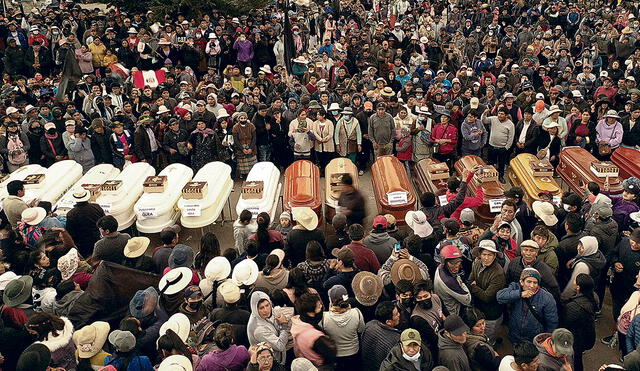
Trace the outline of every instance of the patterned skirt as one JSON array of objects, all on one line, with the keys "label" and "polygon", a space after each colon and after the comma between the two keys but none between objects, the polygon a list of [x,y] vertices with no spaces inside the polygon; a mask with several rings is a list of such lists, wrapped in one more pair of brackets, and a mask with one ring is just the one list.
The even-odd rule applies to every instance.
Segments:
[{"label": "patterned skirt", "polygon": [[237,158],[237,163],[238,171],[239,171],[241,175],[247,175],[253,166],[255,163],[256,165],[257,160],[255,155],[239,155]]}]

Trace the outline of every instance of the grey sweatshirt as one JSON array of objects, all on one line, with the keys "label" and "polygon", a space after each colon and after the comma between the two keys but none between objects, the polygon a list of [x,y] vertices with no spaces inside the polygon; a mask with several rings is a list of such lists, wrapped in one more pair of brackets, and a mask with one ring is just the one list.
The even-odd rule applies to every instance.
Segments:
[{"label": "grey sweatshirt", "polygon": [[486,113],[483,113],[481,119],[483,124],[490,125],[489,145],[495,148],[499,148],[510,149],[513,143],[515,135],[515,126],[512,121],[507,119],[503,122],[500,122],[497,116],[486,116]]}]

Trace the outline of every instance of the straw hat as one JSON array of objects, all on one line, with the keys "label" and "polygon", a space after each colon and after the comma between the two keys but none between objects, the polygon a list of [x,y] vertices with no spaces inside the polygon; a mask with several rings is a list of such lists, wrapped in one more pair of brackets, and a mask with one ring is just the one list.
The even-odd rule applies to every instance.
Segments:
[{"label": "straw hat", "polygon": [[210,260],[205,267],[204,274],[207,280],[216,281],[222,280],[228,278],[231,271],[231,266],[228,260],[222,256],[218,256]]},{"label": "straw hat", "polygon": [[21,215],[21,220],[25,223],[32,226],[38,225],[39,223],[43,221],[47,214],[45,209],[41,207],[31,207],[33,208],[28,208],[23,211]]},{"label": "straw hat", "polygon": [[396,95],[391,87],[385,87],[380,94],[383,96],[390,97]]},{"label": "straw hat", "polygon": [[180,267],[172,269],[165,274],[160,280],[158,286],[160,293],[163,293],[167,295],[172,295],[177,293],[185,289],[189,284],[193,278],[193,274],[190,268],[184,267]]},{"label": "straw hat", "polygon": [[251,259],[244,259],[234,267],[232,275],[232,279],[239,285],[243,285],[247,286],[251,285],[255,283],[258,277],[259,269],[256,263]]},{"label": "straw hat", "polygon": [[126,245],[124,249],[124,255],[129,258],[136,258],[142,256],[145,252],[150,243],[150,239],[146,237],[133,237],[128,240]]},{"label": "straw hat", "polygon": [[166,334],[167,330],[172,329],[184,343],[186,343],[189,335],[191,325],[189,319],[185,314],[181,313],[175,313],[161,326],[159,332],[159,336]]},{"label": "straw hat", "polygon": [[303,227],[308,230],[313,230],[317,228],[318,224],[318,217],[316,213],[312,209],[308,207],[296,207],[292,209],[292,214],[293,218],[297,223]]},{"label": "straw hat", "polygon": [[91,196],[89,191],[83,188],[80,188],[75,191],[72,195],[75,202],[84,202],[89,201]]},{"label": "straw hat", "polygon": [[398,283],[402,279],[408,280],[412,282],[416,282],[422,278],[418,265],[412,261],[408,259],[400,259],[394,263],[391,269],[391,279],[394,285]]},{"label": "straw hat", "polygon": [[73,341],[75,344],[79,354],[79,358],[91,358],[102,350],[102,348],[107,339],[110,329],[109,323],[101,321],[97,321],[80,329],[73,333]]},{"label": "straw hat", "polygon": [[61,272],[62,280],[67,280],[71,278],[76,271],[78,267],[79,263],[79,257],[78,252],[76,248],[72,248],[69,252],[60,258],[57,263],[57,269]]},{"label": "straw hat", "polygon": [[374,305],[378,300],[382,292],[383,286],[382,278],[368,271],[362,271],[356,274],[352,282],[352,287],[356,300],[363,305],[368,306]]},{"label": "straw hat", "polygon": [[554,113],[558,113],[562,112],[558,105],[553,105],[549,107],[549,112],[548,114],[550,115]]}]

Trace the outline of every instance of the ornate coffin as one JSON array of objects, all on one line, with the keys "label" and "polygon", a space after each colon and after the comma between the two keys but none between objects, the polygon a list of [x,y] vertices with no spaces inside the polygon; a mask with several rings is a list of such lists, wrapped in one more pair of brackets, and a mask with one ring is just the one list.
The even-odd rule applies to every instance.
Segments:
[{"label": "ornate coffin", "polygon": [[335,209],[342,190],[341,189],[341,177],[346,174],[350,174],[353,180],[353,185],[357,190],[359,187],[359,181],[358,170],[354,163],[350,159],[341,157],[331,160],[325,169],[325,215],[328,221],[331,221],[335,213]]},{"label": "ornate coffin", "polygon": [[522,153],[513,158],[510,162],[510,171],[507,175],[512,186],[517,186],[522,188],[525,192],[525,200],[530,206],[534,201],[539,200],[538,195],[542,192],[548,192],[555,196],[561,196],[562,191],[560,187],[553,178],[553,169],[548,161],[544,160],[540,160],[534,155],[527,153]]},{"label": "ornate coffin", "polygon": [[143,184],[143,188],[145,193],[163,193],[167,184],[167,176],[163,175],[156,176],[151,176],[147,177]]},{"label": "ornate coffin", "polygon": [[619,170],[619,179],[626,179],[633,176],[639,178],[640,178],[640,151],[630,148],[624,148],[620,147],[614,151],[611,157],[611,161],[618,166]]},{"label": "ornate coffin", "polygon": [[378,158],[372,166],[372,182],[377,206],[379,214],[392,214],[399,225],[406,224],[404,220],[406,212],[415,209],[416,197],[414,190],[409,180],[404,167],[396,157],[392,156],[383,156]]},{"label": "ornate coffin", "polygon": [[310,207],[318,215],[319,221],[322,221],[322,200],[319,168],[311,162],[307,160],[297,160],[285,170],[285,180],[283,198],[284,208],[289,211],[295,207]]},{"label": "ornate coffin", "polygon": [[439,196],[446,194],[447,186],[447,181],[449,177],[449,169],[446,163],[439,162],[437,159],[427,158],[417,162],[414,168],[414,181],[417,189],[420,195],[424,193],[429,192]]},{"label": "ornate coffin", "polygon": [[599,161],[587,151],[579,147],[564,147],[560,153],[560,161],[557,170],[559,175],[567,184],[570,189],[581,196],[584,196],[584,185],[592,181],[598,183],[602,190],[607,181],[609,185],[609,191],[613,194],[621,193],[623,189],[619,177],[607,177],[606,174],[615,174],[614,166],[609,162],[604,163]]},{"label": "ornate coffin", "polygon": [[497,179],[497,172],[494,167],[486,164],[480,157],[473,155],[468,155],[463,157],[455,163],[455,170],[462,178],[465,174],[465,170],[472,171],[477,170],[476,174],[467,189],[467,197],[475,197],[476,188],[480,186],[483,188],[484,196],[483,204],[475,208],[474,211],[479,221],[483,223],[492,223],[497,212],[491,212],[491,205],[499,205],[500,201],[491,201],[494,200],[504,200],[504,189],[502,185]]}]

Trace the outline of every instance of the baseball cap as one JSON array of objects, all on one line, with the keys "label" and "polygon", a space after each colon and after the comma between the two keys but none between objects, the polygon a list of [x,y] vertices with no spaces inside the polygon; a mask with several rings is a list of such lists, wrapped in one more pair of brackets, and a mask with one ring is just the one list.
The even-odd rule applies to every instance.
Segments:
[{"label": "baseball cap", "polygon": [[469,208],[465,208],[461,211],[460,216],[460,221],[464,224],[472,225],[475,221],[475,216],[473,210]]},{"label": "baseball cap", "polygon": [[557,353],[563,355],[573,355],[573,348],[574,338],[572,333],[568,330],[564,328],[559,328],[554,330],[552,334],[552,341],[554,346]]},{"label": "baseball cap", "polygon": [[403,345],[409,345],[413,343],[415,343],[419,345],[421,345],[421,338],[420,334],[417,330],[410,328],[404,330],[401,334],[400,341],[401,341]]},{"label": "baseball cap", "polygon": [[381,215],[377,215],[379,216],[374,217],[373,223],[373,227],[375,228],[377,227],[381,227],[386,229],[388,226],[388,222],[385,216]]},{"label": "baseball cap", "polygon": [[444,330],[458,337],[470,329],[464,322],[460,316],[455,314],[451,314],[445,319],[444,324]]},{"label": "baseball cap", "polygon": [[338,259],[339,260],[345,262],[350,262],[354,261],[355,257],[355,255],[351,249],[347,247],[343,247],[339,249],[335,248],[332,251],[332,255]]}]

